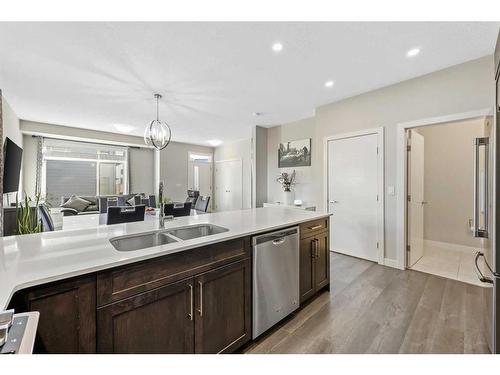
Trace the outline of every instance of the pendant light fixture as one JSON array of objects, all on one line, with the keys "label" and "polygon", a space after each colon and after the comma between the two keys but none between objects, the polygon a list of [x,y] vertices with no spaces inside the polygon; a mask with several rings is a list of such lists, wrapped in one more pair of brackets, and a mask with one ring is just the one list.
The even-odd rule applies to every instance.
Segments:
[{"label": "pendant light fixture", "polygon": [[145,130],[144,136],[144,140],[146,144],[150,146],[154,146],[156,149],[161,150],[168,146],[171,140],[171,130],[169,126],[166,122],[159,119],[159,100],[163,97],[159,94],[155,94],[154,96],[156,100],[156,119],[151,121]]}]

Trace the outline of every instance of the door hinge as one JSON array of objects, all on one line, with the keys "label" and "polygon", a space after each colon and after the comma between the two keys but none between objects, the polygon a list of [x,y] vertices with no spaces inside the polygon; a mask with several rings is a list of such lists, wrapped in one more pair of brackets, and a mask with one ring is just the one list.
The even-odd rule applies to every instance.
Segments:
[{"label": "door hinge", "polygon": [[410,252],[410,245],[407,245],[406,247],[406,251],[409,252]]},{"label": "door hinge", "polygon": [[379,249],[379,242],[377,242],[376,245],[377,249]]},{"label": "door hinge", "polygon": [[411,145],[407,145],[407,151],[410,152],[411,150]]},{"label": "door hinge", "polygon": [[408,195],[407,197],[407,201],[410,202],[411,202],[411,195]]},{"label": "door hinge", "polygon": [[376,200],[379,201],[379,195],[377,193]]},{"label": "door hinge", "polygon": [[378,156],[379,150],[378,145],[376,148],[376,153]]}]

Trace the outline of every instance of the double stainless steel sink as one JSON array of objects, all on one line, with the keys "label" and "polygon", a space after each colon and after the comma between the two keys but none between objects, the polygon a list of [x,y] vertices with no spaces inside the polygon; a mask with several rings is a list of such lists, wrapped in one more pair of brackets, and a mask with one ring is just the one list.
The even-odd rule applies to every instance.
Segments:
[{"label": "double stainless steel sink", "polygon": [[198,224],[189,226],[160,230],[144,233],[122,236],[110,239],[110,242],[117,251],[131,251],[153,247],[185,240],[188,240],[211,235],[227,232],[230,229],[211,224]]}]

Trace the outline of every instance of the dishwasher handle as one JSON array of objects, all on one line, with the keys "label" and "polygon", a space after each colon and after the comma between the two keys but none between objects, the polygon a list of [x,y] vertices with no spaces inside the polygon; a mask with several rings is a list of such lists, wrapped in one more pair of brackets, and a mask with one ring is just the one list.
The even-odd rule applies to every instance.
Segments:
[{"label": "dishwasher handle", "polygon": [[252,241],[254,246],[268,242],[272,242],[275,245],[280,245],[285,242],[286,238],[289,236],[298,235],[298,227],[294,227],[283,230],[280,230],[275,232],[262,235],[253,237]]},{"label": "dishwasher handle", "polygon": [[281,237],[283,238],[276,239],[272,241],[273,245],[278,245],[276,246],[283,244],[285,241],[285,237]]}]

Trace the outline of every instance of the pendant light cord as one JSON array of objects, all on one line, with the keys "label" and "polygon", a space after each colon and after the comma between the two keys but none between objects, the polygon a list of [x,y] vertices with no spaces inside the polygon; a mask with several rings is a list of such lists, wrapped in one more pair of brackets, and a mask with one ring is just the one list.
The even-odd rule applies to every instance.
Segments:
[{"label": "pendant light cord", "polygon": [[159,121],[159,100],[162,96],[159,94],[155,94],[156,102],[156,108],[157,106],[156,110],[157,116],[156,120]]}]

